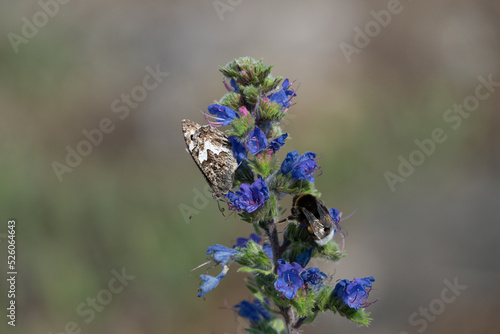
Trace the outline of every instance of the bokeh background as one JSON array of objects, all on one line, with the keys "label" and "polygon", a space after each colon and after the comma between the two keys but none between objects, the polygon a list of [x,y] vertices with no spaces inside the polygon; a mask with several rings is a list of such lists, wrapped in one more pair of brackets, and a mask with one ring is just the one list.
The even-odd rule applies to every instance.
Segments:
[{"label": "bokeh background", "polygon": [[[348,233],[346,248],[349,256],[337,264],[315,263],[335,279],[376,276],[372,299],[380,299],[370,307],[374,321],[369,328],[359,327],[334,314],[321,314],[314,325],[304,326],[304,333],[500,333],[496,312],[500,290],[499,234],[500,174],[500,86],[454,129],[442,119],[446,110],[474,95],[479,75],[500,82],[500,3],[496,1],[401,1],[399,12],[348,60],[340,49],[343,42],[354,46],[356,31],[375,19],[371,11],[387,10],[388,1],[140,1],[72,1],[45,9],[45,23],[41,5],[34,0],[0,3],[0,102],[2,118],[0,124],[0,209],[1,215],[0,248],[2,272],[6,272],[7,219],[17,219],[17,327],[6,326],[6,280],[1,280],[2,333],[117,333],[243,333],[244,323],[229,307],[250,296],[243,284],[244,274],[233,271],[205,298],[196,298],[200,271],[189,271],[206,260],[205,249],[216,243],[232,246],[237,237],[246,236],[253,230],[235,216],[221,217],[215,201],[204,197],[205,181],[186,151],[179,124],[184,117],[202,123],[201,111],[225,93],[218,67],[240,56],[250,56],[275,65],[274,74],[290,78],[300,85],[284,129],[294,138],[286,144],[283,154],[292,150],[321,153],[322,176],[315,181],[325,203],[346,213],[359,210],[343,224]],[[400,155],[406,159],[417,147],[414,141],[429,138],[434,129],[442,128],[447,138],[392,192],[383,173],[397,173]],[[53,161],[65,163],[67,145],[73,149],[104,119],[109,117],[114,127],[71,172],[63,173],[61,183],[53,169]],[[112,103],[141,85],[149,66],[170,74],[127,114],[113,112]],[[136,277],[91,317],[78,314],[78,307],[99,295],[104,296],[115,269]],[[446,280],[465,286],[451,303],[440,303]],[[14,48],[10,39],[36,18],[39,31],[24,29],[30,37]],[[179,207],[199,207],[190,220],[183,217]],[[422,312],[431,307],[426,320]]]}]

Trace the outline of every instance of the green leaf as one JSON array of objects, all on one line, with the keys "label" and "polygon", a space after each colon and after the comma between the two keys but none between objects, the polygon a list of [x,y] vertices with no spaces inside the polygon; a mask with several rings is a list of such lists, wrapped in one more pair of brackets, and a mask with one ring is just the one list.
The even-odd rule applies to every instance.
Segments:
[{"label": "green leaf", "polygon": [[271,274],[272,272],[272,270],[263,270],[256,268],[251,268],[247,266],[243,266],[245,267],[241,267],[236,271],[239,272],[256,273],[260,273],[266,275]]},{"label": "green leaf", "polygon": [[252,293],[263,305],[267,305],[264,299],[265,299],[261,292],[255,288],[249,285],[246,285],[246,286]]}]

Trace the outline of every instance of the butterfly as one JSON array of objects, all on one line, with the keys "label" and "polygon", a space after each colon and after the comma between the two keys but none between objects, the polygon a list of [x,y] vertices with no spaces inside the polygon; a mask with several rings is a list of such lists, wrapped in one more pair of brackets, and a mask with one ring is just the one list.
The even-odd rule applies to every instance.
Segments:
[{"label": "butterfly", "polygon": [[224,133],[209,125],[201,125],[184,118],[181,122],[182,129],[188,152],[191,156],[202,173],[211,188],[214,199],[219,200],[226,196],[233,186],[234,174],[239,165],[233,155],[232,146],[225,133]]}]

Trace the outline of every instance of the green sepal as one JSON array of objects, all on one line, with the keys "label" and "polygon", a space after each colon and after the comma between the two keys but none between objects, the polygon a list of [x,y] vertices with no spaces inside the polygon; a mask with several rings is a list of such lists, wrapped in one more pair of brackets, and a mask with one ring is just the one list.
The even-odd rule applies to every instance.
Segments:
[{"label": "green sepal", "polygon": [[227,130],[227,135],[232,135],[238,138],[244,142],[246,138],[249,134],[255,127],[255,120],[250,114],[248,115],[233,119],[231,122],[232,129]]},{"label": "green sepal", "polygon": [[275,78],[269,75],[267,78],[265,78],[263,83],[262,84],[261,89],[262,93],[266,93],[271,91],[277,88],[277,87],[283,79],[281,76],[279,76]]},{"label": "green sepal", "polygon": [[263,250],[261,246],[253,241],[249,240],[244,248],[236,248],[242,252],[238,254],[235,261],[245,267],[240,268],[238,271],[249,272],[258,272],[267,275],[273,273],[271,272],[273,266],[272,261]]},{"label": "green sepal", "polygon": [[272,317],[272,318],[258,322],[250,324],[250,328],[245,329],[248,333],[257,334],[287,334],[283,320]]},{"label": "green sepal", "polygon": [[316,297],[315,293],[311,290],[306,290],[308,291],[304,294],[304,289],[300,289],[292,300],[289,301],[295,311],[297,312],[297,318],[308,317],[314,314],[313,308],[314,309],[316,302]]},{"label": "green sepal", "polygon": [[229,107],[235,111],[237,112],[240,106],[241,108],[242,104],[241,99],[241,94],[236,92],[230,92],[226,94],[216,103],[217,103],[221,105]]},{"label": "green sepal", "polygon": [[263,122],[279,122],[286,114],[286,109],[282,109],[281,105],[275,102],[268,101],[262,100],[260,106],[259,110],[260,112],[260,121]]},{"label": "green sepal", "polygon": [[291,222],[287,227],[285,231],[285,238],[292,241],[285,252],[283,254],[283,258],[290,263],[296,262],[296,257],[300,254],[304,253],[312,245],[307,241],[310,239],[310,235],[306,232],[308,231],[297,224],[295,222]]},{"label": "green sepal", "polygon": [[333,296],[333,294],[330,294],[329,300],[327,304],[328,308],[335,313],[339,312],[338,313],[342,316],[347,318],[355,323],[368,327],[370,324],[372,319],[369,317],[370,313],[366,312],[364,308],[361,308],[357,310],[346,305],[340,300]]},{"label": "green sepal", "polygon": [[326,285],[317,293],[316,298],[316,307],[319,311],[323,312],[332,306],[328,304],[330,300],[333,289],[332,287]]},{"label": "green sepal", "polygon": [[252,105],[255,105],[259,100],[261,94],[259,89],[253,85],[249,85],[245,87],[243,91],[243,95],[245,99],[246,102]]},{"label": "green sepal", "polygon": [[372,318],[369,317],[370,313],[365,311],[364,307],[357,310],[348,307],[344,307],[344,308],[337,309],[339,314],[344,317],[357,324],[362,325],[367,327],[370,325]]},{"label": "green sepal", "polygon": [[220,72],[227,78],[234,78],[237,82],[239,87],[249,85],[249,84],[257,86],[264,86],[266,92],[273,89],[281,81],[280,77],[273,79],[269,79],[271,71],[274,65],[266,66],[261,59],[258,61],[250,57],[241,57],[230,62],[224,67],[219,68]]},{"label": "green sepal", "polygon": [[265,206],[266,214],[267,212],[266,218],[269,220],[273,220],[277,215],[278,211],[278,207],[276,195],[274,193],[270,193],[270,198],[266,201]]},{"label": "green sepal", "polygon": [[255,180],[255,175],[252,170],[252,169],[249,165],[247,160],[244,160],[240,165],[240,166],[235,172],[234,180],[233,184],[233,188],[237,187],[241,184],[243,183],[252,184]]},{"label": "green sepal", "polygon": [[[271,123],[267,134],[268,140],[269,141],[270,141],[282,135],[283,133],[281,128],[279,124],[275,123]],[[289,135],[285,140],[285,143],[292,138]]]},{"label": "green sepal", "polygon": [[313,253],[312,257],[318,257],[333,261],[339,261],[339,260],[347,255],[345,252],[340,252],[338,245],[333,241],[329,241],[331,242],[326,243],[326,245],[317,247]]},{"label": "green sepal", "polygon": [[272,299],[275,305],[279,307],[280,306],[288,306],[288,300],[285,302],[282,297],[279,296],[279,291],[275,290],[274,284],[279,275],[273,274],[265,275],[258,273],[253,276],[253,280],[248,282],[250,284],[260,291],[266,298]]},{"label": "green sepal", "polygon": [[291,180],[291,172],[284,175],[278,172],[275,178],[275,188],[277,192],[282,193],[293,195],[302,194],[310,194],[319,198],[321,197],[321,193],[316,189],[314,183],[307,180]]},{"label": "green sepal", "polygon": [[[264,177],[262,178],[267,178],[276,170],[278,163],[274,156],[267,150],[263,150],[257,154],[254,158],[248,160],[249,166],[255,174]],[[268,182],[268,187],[272,190],[272,182],[270,179]]]}]

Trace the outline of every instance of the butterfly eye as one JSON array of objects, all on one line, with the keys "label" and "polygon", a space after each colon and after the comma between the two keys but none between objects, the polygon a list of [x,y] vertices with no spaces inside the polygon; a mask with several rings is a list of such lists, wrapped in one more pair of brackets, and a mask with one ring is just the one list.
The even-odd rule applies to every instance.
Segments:
[{"label": "butterfly eye", "polygon": [[192,133],[190,136],[191,141],[192,140],[194,140],[194,136]]}]

